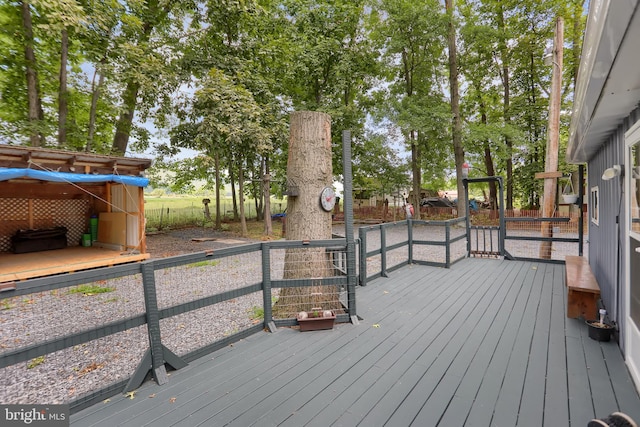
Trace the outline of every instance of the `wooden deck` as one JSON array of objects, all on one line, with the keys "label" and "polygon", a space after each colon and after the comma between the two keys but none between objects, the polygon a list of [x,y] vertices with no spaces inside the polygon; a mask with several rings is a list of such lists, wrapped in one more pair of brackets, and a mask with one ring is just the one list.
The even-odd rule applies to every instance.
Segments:
[{"label": "wooden deck", "polygon": [[563,265],[482,259],[465,259],[449,270],[423,266],[405,267],[392,273],[390,278],[380,278],[357,290],[358,313],[363,319],[359,325],[342,324],[330,331],[306,332],[282,328],[276,334],[261,333],[205,357],[170,375],[169,382],[162,387],[148,381],[136,393],[133,399],[120,395],[71,416],[72,426],[275,426],[357,426],[575,426],[584,427],[593,416],[604,417],[614,411],[623,411],[640,421],[640,400],[616,344],[591,341],[583,321],[565,318],[566,294]]},{"label": "wooden deck", "polygon": [[19,281],[27,279],[77,271],[93,268],[103,267],[148,259],[151,254],[134,254],[95,247],[86,247],[77,246],[60,249],[18,254],[0,252],[0,283]]}]

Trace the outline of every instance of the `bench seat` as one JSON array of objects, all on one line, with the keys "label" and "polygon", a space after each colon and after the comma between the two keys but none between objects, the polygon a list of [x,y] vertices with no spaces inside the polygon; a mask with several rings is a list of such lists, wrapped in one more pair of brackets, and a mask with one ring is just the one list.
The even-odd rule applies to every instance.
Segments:
[{"label": "bench seat", "polygon": [[590,267],[587,259],[581,256],[566,256],[565,260],[566,280],[566,285],[568,289],[567,306],[567,318],[576,318],[581,317],[587,320],[597,319],[598,313],[597,303],[600,297],[600,289],[596,279]]}]

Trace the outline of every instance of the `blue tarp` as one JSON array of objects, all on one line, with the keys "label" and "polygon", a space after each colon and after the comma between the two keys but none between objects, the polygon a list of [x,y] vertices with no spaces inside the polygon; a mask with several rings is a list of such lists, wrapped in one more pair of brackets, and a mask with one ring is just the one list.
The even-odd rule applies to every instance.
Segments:
[{"label": "blue tarp", "polygon": [[85,183],[108,182],[112,182],[141,187],[146,187],[150,181],[146,178],[140,177],[126,176],[111,174],[78,174],[65,172],[43,171],[25,168],[0,168],[0,181],[4,181],[24,177],[46,181],[59,182]]}]

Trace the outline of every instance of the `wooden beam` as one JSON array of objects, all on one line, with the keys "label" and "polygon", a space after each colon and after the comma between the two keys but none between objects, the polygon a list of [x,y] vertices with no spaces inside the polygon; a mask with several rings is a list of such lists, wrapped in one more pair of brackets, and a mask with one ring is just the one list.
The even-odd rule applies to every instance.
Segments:
[{"label": "wooden beam", "polygon": [[563,176],[562,172],[556,172],[558,171],[554,172],[543,172],[537,173],[534,175],[536,180],[537,179],[558,178],[560,178]]}]

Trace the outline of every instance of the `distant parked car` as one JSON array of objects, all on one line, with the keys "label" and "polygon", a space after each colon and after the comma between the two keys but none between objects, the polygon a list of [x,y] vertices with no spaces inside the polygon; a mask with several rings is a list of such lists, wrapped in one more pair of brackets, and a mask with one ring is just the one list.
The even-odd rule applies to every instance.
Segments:
[{"label": "distant parked car", "polygon": [[423,207],[456,207],[449,199],[440,197],[425,197],[420,202],[420,206]]}]

